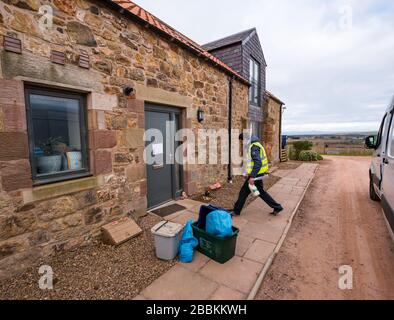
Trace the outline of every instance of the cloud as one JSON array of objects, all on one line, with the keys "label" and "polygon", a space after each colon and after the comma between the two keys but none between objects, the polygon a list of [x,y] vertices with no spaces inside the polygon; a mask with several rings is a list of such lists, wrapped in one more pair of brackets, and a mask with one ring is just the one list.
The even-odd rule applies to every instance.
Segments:
[{"label": "cloud", "polygon": [[383,114],[394,93],[394,3],[390,0],[334,0],[330,1],[318,0],[246,0],[241,3],[235,0],[199,1],[188,1],[174,0],[170,1],[140,0],[136,2],[174,27],[201,44],[253,27],[257,28],[267,60],[267,88],[285,101],[287,106],[284,116],[284,131],[302,130],[309,131],[332,131],[377,130]]}]

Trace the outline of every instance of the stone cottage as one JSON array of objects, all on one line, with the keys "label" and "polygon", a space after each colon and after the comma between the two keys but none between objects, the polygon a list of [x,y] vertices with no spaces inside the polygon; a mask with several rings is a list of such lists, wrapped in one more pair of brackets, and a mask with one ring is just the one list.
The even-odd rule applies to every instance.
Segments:
[{"label": "stone cottage", "polygon": [[[185,192],[190,195],[197,193],[213,182],[226,181],[231,173],[229,165],[170,165],[156,164],[148,168],[144,162],[144,131],[150,127],[161,128],[166,121],[172,120],[177,128],[202,129],[242,129],[248,117],[248,99],[249,81],[230,67],[195,43],[131,1],[61,0],[0,0],[0,278],[24,268],[40,257],[86,244],[99,233],[104,224],[129,214],[136,214]],[[156,147],[157,153],[172,146],[164,145]]]},{"label": "stone cottage", "polygon": [[280,161],[281,149],[281,128],[283,107],[284,103],[266,90],[266,75],[267,65],[262,46],[256,28],[254,28],[208,43],[203,46],[205,49],[228,65],[244,77],[249,80],[251,85],[249,91],[249,102],[247,122],[244,126],[252,131],[253,135],[257,136],[264,140],[264,145],[267,150],[268,158],[271,163],[276,163]]}]

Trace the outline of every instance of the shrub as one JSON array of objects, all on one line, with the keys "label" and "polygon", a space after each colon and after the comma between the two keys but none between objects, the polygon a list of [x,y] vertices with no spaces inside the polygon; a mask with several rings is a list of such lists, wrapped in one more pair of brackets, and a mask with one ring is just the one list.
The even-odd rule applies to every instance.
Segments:
[{"label": "shrub", "polygon": [[290,146],[288,150],[289,155],[288,153],[288,155],[290,160],[298,160],[296,153],[296,151],[294,147]]},{"label": "shrub", "polygon": [[294,155],[295,159],[299,159],[300,153],[303,151],[307,151],[312,150],[313,144],[312,142],[308,141],[295,141],[297,142],[293,142],[294,151]]},{"label": "shrub", "polygon": [[299,155],[298,160],[303,161],[316,161],[323,160],[323,157],[319,154],[313,151],[305,150],[303,151],[301,151]]}]

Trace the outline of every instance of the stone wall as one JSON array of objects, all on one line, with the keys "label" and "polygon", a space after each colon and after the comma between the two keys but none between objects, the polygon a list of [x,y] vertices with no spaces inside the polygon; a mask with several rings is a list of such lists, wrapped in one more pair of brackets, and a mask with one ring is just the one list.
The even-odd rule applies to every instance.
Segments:
[{"label": "stone wall", "polygon": [[281,129],[280,125],[281,123],[281,119],[282,105],[272,98],[268,97],[268,100],[264,108],[264,115],[263,138],[264,144],[267,154],[270,163],[276,163],[280,161],[280,152],[281,144],[280,146],[281,133]]},{"label": "stone wall", "polygon": [[[182,108],[183,127],[195,130],[201,128],[228,129],[228,75],[202,59],[120,14],[102,5],[101,1],[41,0],[9,0],[0,2],[0,259],[0,279],[24,268],[39,257],[87,244],[100,234],[100,226],[128,214],[137,214],[146,210],[147,202],[147,183],[143,159],[144,107],[145,101],[167,104]],[[91,177],[37,187],[33,187],[29,155],[24,93],[26,83],[72,90],[85,93],[87,101],[88,143]],[[197,165],[184,167],[184,188],[187,193],[192,194],[202,190],[212,182],[225,181],[227,177],[227,165]],[[248,87],[234,79],[234,128],[242,128],[242,119],[247,119],[248,99]],[[38,10],[42,4],[50,4],[54,9],[54,27],[45,31],[40,30]],[[22,40],[23,53],[19,54],[4,51],[3,38],[6,34]],[[64,51],[66,58],[65,66],[50,62],[51,50]],[[81,53],[89,55],[91,69],[79,68],[78,61]],[[125,98],[121,87],[126,84],[136,88],[136,95]],[[197,122],[197,110],[200,106],[205,111],[206,120],[202,125]]]}]

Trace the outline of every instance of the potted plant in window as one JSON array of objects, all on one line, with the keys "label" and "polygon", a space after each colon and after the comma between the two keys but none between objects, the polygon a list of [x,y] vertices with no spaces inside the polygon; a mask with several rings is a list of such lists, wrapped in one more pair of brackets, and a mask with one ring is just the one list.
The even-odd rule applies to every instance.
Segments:
[{"label": "potted plant in window", "polygon": [[62,137],[51,137],[44,141],[38,144],[38,147],[43,151],[43,155],[37,157],[37,169],[39,174],[44,174],[57,172],[61,171],[62,163],[62,155],[56,152],[56,148],[62,141]]}]

